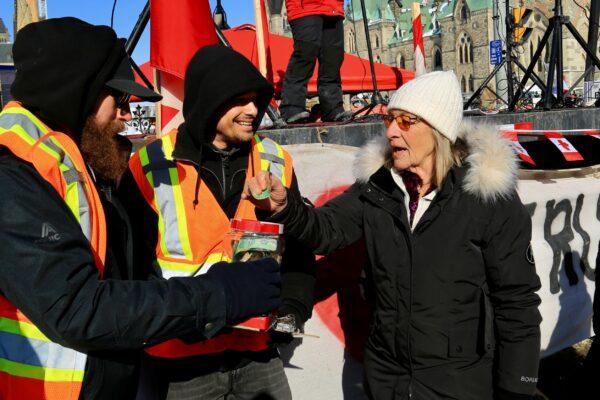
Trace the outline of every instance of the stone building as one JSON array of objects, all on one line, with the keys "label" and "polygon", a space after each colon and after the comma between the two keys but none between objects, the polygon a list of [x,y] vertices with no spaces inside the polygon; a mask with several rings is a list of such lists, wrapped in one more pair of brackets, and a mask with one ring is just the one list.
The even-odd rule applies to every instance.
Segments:
[{"label": "stone building", "polygon": [[[499,18],[494,18],[494,0],[421,0],[421,13],[427,70],[454,70],[459,78],[465,97],[477,89],[493,69],[489,59],[489,42],[495,38],[494,23],[500,24],[504,19],[504,9],[499,10]],[[374,58],[378,62],[414,70],[412,32],[412,20],[411,1],[365,0],[366,11]],[[524,0],[510,2],[511,7],[525,7],[532,10],[528,18],[521,23],[524,28],[531,28],[531,32],[513,52],[524,67],[528,66],[548,25],[548,19],[552,16],[554,0]],[[346,19],[344,29],[346,52],[367,58],[367,50],[360,0],[348,0],[346,7]],[[583,73],[585,68],[585,53],[565,27],[563,31],[565,81],[571,86]],[[572,1],[563,1],[564,14],[569,16],[579,33],[587,40],[590,0],[581,0],[576,3]],[[270,12],[270,28],[273,33],[291,35],[284,5],[278,14]],[[550,50],[548,45],[534,71],[545,81]],[[487,87],[501,94],[506,90],[505,81],[500,81],[498,89],[493,78]],[[525,74],[515,66],[516,75],[519,79]]]},{"label": "stone building", "polygon": [[10,41],[9,32],[7,28],[4,23],[4,22],[0,17],[0,43],[7,43]]}]

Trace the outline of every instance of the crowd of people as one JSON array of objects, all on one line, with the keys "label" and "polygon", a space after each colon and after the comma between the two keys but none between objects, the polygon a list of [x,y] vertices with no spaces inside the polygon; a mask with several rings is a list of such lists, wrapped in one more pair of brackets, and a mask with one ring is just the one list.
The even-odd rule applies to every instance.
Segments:
[{"label": "crowd of people", "polygon": [[[252,332],[232,328],[241,321],[273,312],[292,321],[298,332],[311,316],[316,273],[315,254],[327,254],[364,238],[368,255],[367,278],[373,283],[374,314],[365,353],[365,392],[370,399],[531,399],[536,387],[540,347],[539,278],[527,254],[531,238],[531,221],[516,192],[517,161],[509,143],[491,128],[463,123],[460,84],[452,72],[427,73],[400,87],[391,97],[384,120],[387,133],[359,150],[357,183],[318,210],[302,201],[291,157],[277,142],[255,134],[273,94],[273,86],[239,53],[220,45],[202,47],[191,60],[185,74],[184,123],[131,155],[131,143],[119,134],[131,117],[130,96],[155,103],[161,96],[136,83],[124,44],[110,28],[67,17],[28,24],[19,32],[13,48],[16,76],[11,90],[14,98],[0,114],[0,399],[258,399],[285,400],[293,398],[276,345],[291,341],[290,333]],[[287,3],[296,46],[284,83],[282,114],[290,122],[303,120],[307,75],[319,58],[319,92],[324,120],[337,121],[349,117],[342,107],[340,82],[342,1],[304,1],[301,8],[332,7],[332,16],[297,12]],[[227,235],[233,218],[284,224],[286,246],[280,263],[271,258],[233,263],[227,251]]]}]

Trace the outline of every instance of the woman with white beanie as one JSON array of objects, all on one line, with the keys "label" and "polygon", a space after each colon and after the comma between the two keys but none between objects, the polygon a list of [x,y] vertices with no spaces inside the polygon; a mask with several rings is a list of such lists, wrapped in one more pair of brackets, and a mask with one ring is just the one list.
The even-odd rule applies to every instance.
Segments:
[{"label": "woman with white beanie", "polygon": [[294,196],[288,196],[281,183],[267,174],[261,174],[247,183],[246,197],[270,187],[270,199],[255,202],[258,206],[274,213],[270,220],[285,224],[286,235],[297,238],[319,254],[326,254],[346,246],[364,237],[369,257],[368,274],[373,280],[375,311],[364,357],[366,391],[371,399],[458,399],[463,400],[530,399],[536,388],[540,339],[537,289],[541,286],[530,256],[531,220],[516,192],[517,161],[508,141],[490,127],[462,124],[462,99],[458,81],[453,72],[435,72],[422,75],[404,85],[392,96],[385,119],[386,135],[369,143],[360,151],[355,167],[357,182],[344,193],[319,209],[312,209]]}]

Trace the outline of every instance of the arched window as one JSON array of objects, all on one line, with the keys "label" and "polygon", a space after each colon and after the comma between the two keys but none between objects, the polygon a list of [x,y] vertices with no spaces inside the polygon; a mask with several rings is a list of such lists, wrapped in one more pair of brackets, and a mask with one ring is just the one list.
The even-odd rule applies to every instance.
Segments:
[{"label": "arched window", "polygon": [[290,30],[290,27],[289,22],[287,16],[287,12],[284,12],[282,15],[282,23],[283,31],[285,32]]},{"label": "arched window", "polygon": [[471,38],[469,37],[467,37],[467,43],[468,59],[468,63],[473,63],[474,59],[474,55],[473,46],[471,42]]},{"label": "arched window", "polygon": [[472,42],[470,36],[465,32],[463,32],[460,37],[459,44],[457,51],[459,52],[459,56],[460,64],[466,64],[472,63],[474,58],[474,54]]},{"label": "arched window", "polygon": [[435,48],[434,53],[434,58],[433,56],[434,62],[434,70],[443,70],[442,53],[440,49],[439,48]]},{"label": "arched window", "polygon": [[396,63],[397,67],[404,68],[402,69],[406,68],[405,61],[405,59],[402,54],[398,54],[397,56]]},{"label": "arched window", "polygon": [[460,11],[460,18],[461,22],[465,22],[469,19],[470,15],[470,12],[466,3],[464,3]]},{"label": "arched window", "polygon": [[468,80],[469,86],[469,91],[472,92],[474,91],[474,79],[472,75],[469,76],[469,82]]},{"label": "arched window", "polygon": [[354,53],[356,52],[355,43],[355,32],[352,30],[350,30],[348,34],[348,52],[350,53]]},{"label": "arched window", "polygon": [[462,91],[463,93],[467,92],[466,81],[464,75],[461,79],[461,85]]},{"label": "arched window", "polygon": [[533,59],[534,53],[533,45],[533,41],[531,41],[530,44],[530,53],[529,51],[530,55],[529,59],[530,63],[532,59]]},{"label": "arched window", "polygon": [[374,45],[373,43],[374,48],[379,48],[380,46],[380,40],[378,35],[374,35]]}]

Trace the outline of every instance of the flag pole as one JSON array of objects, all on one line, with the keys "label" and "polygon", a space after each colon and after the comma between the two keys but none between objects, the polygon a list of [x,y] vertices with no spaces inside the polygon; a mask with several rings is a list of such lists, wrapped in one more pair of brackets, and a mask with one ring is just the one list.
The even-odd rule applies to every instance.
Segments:
[{"label": "flag pole", "polygon": [[261,0],[253,0],[254,6],[254,12],[256,24],[255,23],[256,31],[256,38],[257,44],[258,58],[259,70],[264,77],[267,77],[267,62],[265,41],[264,32],[264,27],[265,21],[263,21],[262,14]]}]

